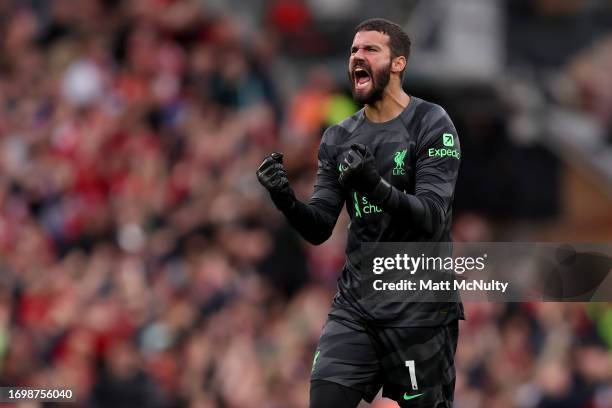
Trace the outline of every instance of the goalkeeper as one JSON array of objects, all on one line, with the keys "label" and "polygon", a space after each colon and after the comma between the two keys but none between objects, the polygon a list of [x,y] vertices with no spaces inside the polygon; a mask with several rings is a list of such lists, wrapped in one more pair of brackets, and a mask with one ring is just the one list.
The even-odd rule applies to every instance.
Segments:
[{"label": "goalkeeper", "polygon": [[356,28],[348,63],[348,71],[354,100],[365,106],[359,112],[325,131],[318,152],[318,169],[313,195],[307,204],[297,200],[290,186],[281,153],[271,153],[257,169],[258,180],[269,192],[273,201],[289,222],[305,239],[316,245],[329,239],[345,201],[350,220],[346,252],[347,258],[338,282],[338,288],[315,352],[311,377],[310,408],[354,408],[363,398],[370,403],[382,386],[383,395],[397,401],[400,406],[442,408],[452,406],[455,380],[454,356],[458,337],[458,320],[463,318],[462,303],[379,302],[366,308],[359,291],[360,278],[359,254],[360,244],[366,242],[450,242],[453,194],[460,161],[460,148],[456,130],[447,113],[440,106],[404,93],[402,82],[410,52],[410,38],[397,24],[381,19],[363,21]]}]

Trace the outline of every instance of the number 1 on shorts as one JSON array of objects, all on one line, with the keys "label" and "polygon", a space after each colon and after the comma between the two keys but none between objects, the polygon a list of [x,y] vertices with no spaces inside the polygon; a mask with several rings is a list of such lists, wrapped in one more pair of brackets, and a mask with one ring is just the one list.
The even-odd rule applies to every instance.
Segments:
[{"label": "number 1 on shorts", "polygon": [[412,389],[414,390],[418,390],[418,386],[416,376],[415,368],[415,364],[414,360],[409,360],[405,361],[405,364],[409,369],[410,380],[412,385]]}]

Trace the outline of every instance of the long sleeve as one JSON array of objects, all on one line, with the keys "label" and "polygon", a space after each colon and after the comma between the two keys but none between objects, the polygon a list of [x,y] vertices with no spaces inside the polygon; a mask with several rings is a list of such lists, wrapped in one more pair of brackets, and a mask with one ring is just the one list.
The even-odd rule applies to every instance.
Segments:
[{"label": "long sleeve", "polygon": [[411,224],[420,229],[428,236],[436,235],[450,214],[454,191],[459,169],[461,155],[459,141],[456,130],[446,112],[442,111],[442,115],[432,125],[425,129],[424,134],[420,137],[416,147],[415,182],[415,190],[414,195],[403,192],[393,187],[390,194],[381,207],[390,214],[407,218]]},{"label": "long sleeve", "polygon": [[316,180],[313,194],[308,202],[304,203],[298,200],[292,208],[283,212],[289,222],[303,238],[315,245],[319,245],[328,239],[331,235],[344,202],[344,196],[338,180],[339,174],[334,162],[332,147],[328,143],[334,128],[332,127],[325,132],[318,151],[318,166]]}]

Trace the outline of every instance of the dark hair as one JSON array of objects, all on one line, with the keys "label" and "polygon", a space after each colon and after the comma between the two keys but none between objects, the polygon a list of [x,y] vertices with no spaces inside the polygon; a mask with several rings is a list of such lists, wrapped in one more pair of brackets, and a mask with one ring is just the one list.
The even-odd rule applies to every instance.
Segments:
[{"label": "dark hair", "polygon": [[[355,33],[363,31],[377,31],[389,36],[389,45],[391,53],[391,57],[395,58],[399,56],[404,56],[408,62],[411,48],[411,41],[407,33],[403,31],[399,25],[388,20],[380,18],[372,18],[362,22],[355,27]],[[405,69],[400,73],[400,78],[403,79]]]}]

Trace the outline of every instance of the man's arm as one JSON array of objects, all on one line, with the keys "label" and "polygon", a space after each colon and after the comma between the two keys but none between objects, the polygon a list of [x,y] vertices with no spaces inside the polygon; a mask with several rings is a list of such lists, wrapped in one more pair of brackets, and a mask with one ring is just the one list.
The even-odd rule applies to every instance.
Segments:
[{"label": "man's arm", "polygon": [[313,194],[307,204],[296,199],[291,189],[282,164],[282,158],[272,167],[267,168],[275,168],[277,173],[282,173],[278,177],[278,183],[271,182],[265,177],[271,175],[275,170],[262,169],[268,157],[258,171],[258,179],[270,192],[272,198],[276,205],[283,213],[289,222],[298,232],[305,239],[314,245],[318,245],[324,242],[330,237],[344,202],[344,198],[341,187],[338,182],[338,172],[327,142],[330,130],[325,132],[318,153],[318,169]]},{"label": "man's arm", "polygon": [[445,221],[451,206],[460,163],[461,152],[457,133],[446,113],[436,124],[426,131],[417,144],[415,173],[415,194],[411,195],[392,187],[387,198],[381,205],[384,210],[393,215],[406,216],[427,235],[433,235]]}]

